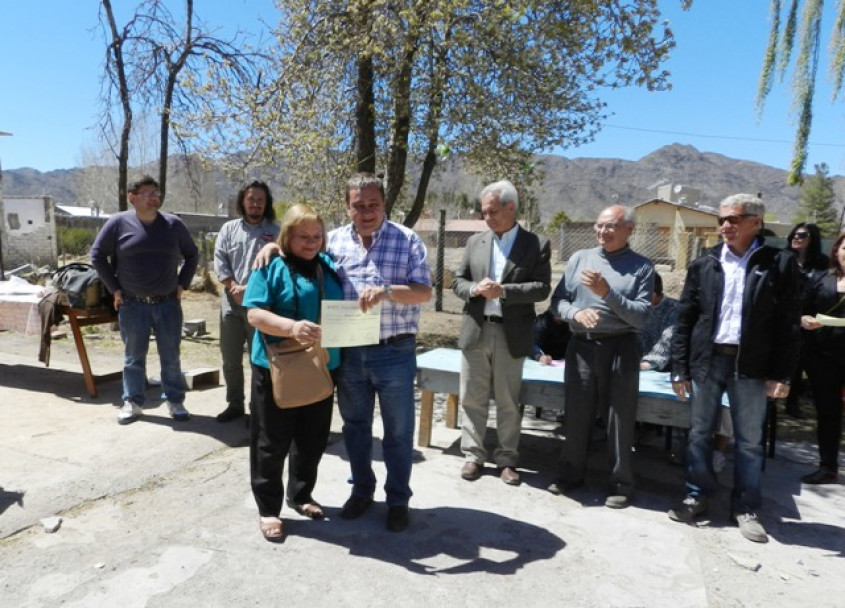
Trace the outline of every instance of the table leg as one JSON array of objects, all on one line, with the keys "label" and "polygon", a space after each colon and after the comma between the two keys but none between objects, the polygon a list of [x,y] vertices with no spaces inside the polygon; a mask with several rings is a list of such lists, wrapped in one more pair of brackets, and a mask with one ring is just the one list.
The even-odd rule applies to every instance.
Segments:
[{"label": "table leg", "polygon": [[458,395],[452,394],[447,395],[446,410],[446,416],[445,420],[447,428],[451,428],[453,429],[458,428],[458,411],[459,399]]},{"label": "table leg", "polygon": [[81,332],[79,323],[75,314],[69,313],[69,322],[74,338],[76,348],[82,366],[84,381],[87,393],[92,397],[98,397],[98,392],[91,368],[86,347]]},{"label": "table leg", "polygon": [[431,442],[432,423],[433,415],[434,393],[431,391],[423,390],[421,393],[421,398],[420,417],[418,435],[418,447],[429,447]]}]

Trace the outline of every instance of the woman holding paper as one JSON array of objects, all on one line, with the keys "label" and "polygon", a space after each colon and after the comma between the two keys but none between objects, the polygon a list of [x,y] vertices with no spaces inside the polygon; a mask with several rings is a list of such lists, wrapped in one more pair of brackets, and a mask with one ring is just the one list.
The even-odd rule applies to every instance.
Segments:
[{"label": "woman holding paper", "polygon": [[845,377],[845,232],[835,241],[830,258],[830,271],[809,285],[805,293],[804,312],[801,321],[802,329],[807,330],[806,369],[813,393],[817,414],[817,438],[820,457],[819,469],[801,478],[803,483],[814,484],[836,483],[838,479],[838,454],[841,442],[842,412],[841,394]]},{"label": "woman holding paper", "polygon": [[[311,496],[317,480],[317,469],[327,444],[333,409],[333,394],[302,407],[281,409],[275,404],[266,345],[286,338],[307,345],[318,343],[322,337],[319,319],[322,300],[343,300],[342,288],[333,263],[325,252],[326,233],[323,219],[308,205],[296,204],[289,209],[283,219],[278,242],[284,257],[274,257],[269,265],[251,272],[242,304],[248,308],[247,319],[256,330],[251,350],[252,378],[250,436],[250,469],[252,490],[260,514],[260,529],[266,541],[277,542],[284,538],[284,530],[280,515],[285,492],[281,479],[285,460],[292,447],[287,488],[287,504],[300,514],[313,519],[324,518],[323,508]],[[339,349],[329,348],[328,370],[335,370],[340,364]]]}]

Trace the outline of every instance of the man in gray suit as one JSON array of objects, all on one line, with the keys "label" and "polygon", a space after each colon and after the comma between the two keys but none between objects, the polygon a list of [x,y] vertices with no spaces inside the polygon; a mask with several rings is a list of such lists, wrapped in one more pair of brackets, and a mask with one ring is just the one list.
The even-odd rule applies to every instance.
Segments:
[{"label": "man in gray suit", "polygon": [[459,345],[462,350],[460,397],[464,415],[461,447],[466,459],[461,471],[462,478],[471,481],[480,478],[487,455],[484,444],[491,392],[496,404],[497,429],[499,444],[493,455],[501,478],[507,485],[519,485],[520,477],[516,470],[521,423],[519,400],[524,358],[532,354],[535,311],[534,304],[543,301],[551,290],[550,243],[516,223],[519,202],[516,189],[512,183],[503,180],[489,185],[482,190],[480,197],[482,214],[490,230],[469,238],[453,287],[455,294],[465,301]]}]

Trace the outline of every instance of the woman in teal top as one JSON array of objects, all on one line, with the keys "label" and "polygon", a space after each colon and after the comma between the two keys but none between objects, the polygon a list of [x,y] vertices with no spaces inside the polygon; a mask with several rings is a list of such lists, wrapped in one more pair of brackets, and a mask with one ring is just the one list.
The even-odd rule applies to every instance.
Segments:
[{"label": "woman in teal top", "polygon": [[[343,300],[342,288],[333,263],[325,252],[326,231],[322,218],[309,206],[299,204],[290,208],[284,216],[278,242],[285,258],[276,257],[268,266],[251,272],[242,304],[248,309],[248,321],[256,330],[251,349],[252,377],[250,443],[251,486],[259,510],[261,531],[267,541],[279,541],[285,536],[280,515],[285,492],[281,479],[284,463],[293,442],[297,445],[290,461],[287,489],[287,504],[302,515],[316,519],[324,517],[323,509],[312,497],[318,466],[327,444],[333,408],[333,395],[307,406],[282,410],[275,405],[264,339],[271,342],[292,338],[303,344],[313,344],[321,339],[321,329],[318,323],[321,297],[330,300]],[[333,372],[340,363],[339,349],[330,347],[328,368]]]}]

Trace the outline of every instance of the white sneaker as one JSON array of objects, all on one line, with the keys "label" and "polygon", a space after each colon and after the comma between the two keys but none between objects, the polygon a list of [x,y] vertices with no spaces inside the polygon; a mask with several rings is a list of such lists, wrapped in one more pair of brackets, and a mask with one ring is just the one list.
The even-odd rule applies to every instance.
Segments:
[{"label": "white sneaker", "polygon": [[190,418],[190,414],[182,404],[176,404],[169,401],[165,401],[172,418],[177,421],[186,421]]},{"label": "white sneaker", "polygon": [[125,401],[118,413],[118,424],[125,425],[131,423],[139,419],[143,412],[142,407],[130,401]]},{"label": "white sneaker", "polygon": [[726,456],[722,451],[718,450],[713,450],[713,460],[712,465],[715,473],[720,473],[725,469],[726,465]]},{"label": "white sneaker", "polygon": [[753,512],[747,512],[745,513],[733,514],[733,518],[736,522],[743,537],[754,542],[763,543],[768,543],[768,536],[765,529],[759,521],[757,514]]}]

